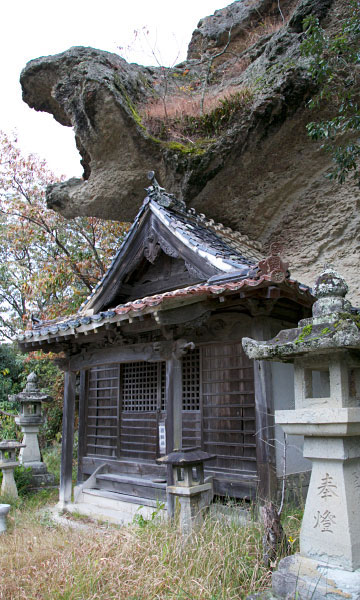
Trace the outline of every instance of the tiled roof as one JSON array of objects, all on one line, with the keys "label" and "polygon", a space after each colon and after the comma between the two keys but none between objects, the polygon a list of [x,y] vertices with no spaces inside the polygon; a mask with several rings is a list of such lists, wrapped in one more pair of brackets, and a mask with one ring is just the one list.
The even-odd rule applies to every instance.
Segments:
[{"label": "tiled roof", "polygon": [[[300,303],[310,305],[313,299],[308,288],[288,278],[284,282],[286,267],[281,274],[280,280],[275,278],[277,273],[264,270],[261,264],[266,262],[260,252],[261,245],[245,236],[219,224],[192,209],[187,210],[185,204],[166,192],[156,182],[148,188],[148,194],[134,222],[105,275],[76,315],[41,322],[32,329],[19,334],[15,339],[21,344],[36,346],[43,341],[58,341],[97,331],[101,327],[153,313],[196,302],[204,298],[244,292],[256,288],[264,288],[276,285],[284,295],[290,292],[291,296]],[[180,241],[214,267],[215,275],[205,282],[127,302],[92,315],[91,303],[100,288],[106,289],[108,279],[111,275],[120,273],[125,250],[130,247],[143,218],[148,211],[152,212],[157,219]]]},{"label": "tiled roof", "polygon": [[[107,324],[119,322],[124,320],[128,321],[143,315],[173,308],[181,304],[190,304],[197,301],[203,297],[214,297],[231,294],[256,288],[266,288],[274,285],[270,275],[259,275],[252,278],[243,277],[235,281],[227,281],[217,284],[203,283],[147,297],[116,306],[112,309],[92,315],[83,315],[79,314],[69,317],[39,324],[34,329],[26,331],[17,336],[16,340],[21,344],[29,342],[34,343],[44,340],[49,341],[61,338],[76,337],[80,334],[90,333]],[[283,283],[277,286],[284,291],[291,291],[296,298],[306,304],[311,304],[312,297],[308,288],[291,279],[286,279]]]},{"label": "tiled roof", "polygon": [[227,261],[233,262],[237,265],[255,265],[264,255],[260,252],[261,246],[259,242],[252,241],[246,236],[234,231],[230,228],[207,218],[204,214],[198,214],[194,209],[190,209],[183,213],[175,213],[159,205],[155,201],[151,201],[150,207],[153,211],[158,210],[165,218],[169,229],[182,233],[192,245],[197,246],[204,251],[220,257]]},{"label": "tiled roof", "polygon": [[130,244],[146,211],[150,211],[158,217],[168,230],[196,253],[209,260],[219,271],[228,272],[253,265],[263,258],[260,242],[249,240],[248,236],[236,232],[220,223],[215,223],[213,219],[209,219],[203,214],[199,214],[192,208],[187,210],[184,203],[175,199],[171,194],[167,194],[163,189],[152,185],[148,190],[148,195],[145,199],[128,233],[105,274],[80,308],[80,311],[90,305],[91,301],[100,289],[105,287],[107,281],[114,271],[120,264],[125,251]]}]

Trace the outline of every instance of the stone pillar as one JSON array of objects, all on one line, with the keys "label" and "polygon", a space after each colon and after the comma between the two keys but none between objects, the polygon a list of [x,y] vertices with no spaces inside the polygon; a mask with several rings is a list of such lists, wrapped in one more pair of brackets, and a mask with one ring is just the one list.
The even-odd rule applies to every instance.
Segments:
[{"label": "stone pillar", "polygon": [[312,461],[312,471],[300,536],[300,553],[283,559],[273,575],[273,592],[277,597],[319,600],[341,597],[353,600],[360,598],[360,356],[360,334],[358,318],[345,299],[347,284],[333,269],[327,268],[315,283],[314,291],[318,299],[313,308],[313,318],[300,321],[298,328],[281,332],[270,342],[257,342],[247,339],[242,342],[249,357],[293,362],[295,373],[295,410],[275,411],[275,421],[283,427],[285,433],[304,435],[304,456]]},{"label": "stone pillar", "polygon": [[14,440],[0,442],[0,468],[2,471],[3,476],[1,490],[1,495],[6,497],[7,496],[15,498],[18,498],[18,493],[14,477],[14,469],[20,464],[16,459],[16,450],[24,447],[25,446]]},{"label": "stone pillar", "polygon": [[[304,456],[312,461],[312,472],[300,538],[300,551],[302,555],[325,561],[345,569],[356,570],[360,565],[360,408],[352,405],[356,399],[349,396],[348,382],[353,368],[360,369],[360,361],[353,358],[350,352],[346,351],[337,352],[335,348],[328,356],[312,356],[295,359],[295,367],[298,372],[297,378],[300,385],[295,388],[296,411],[277,411],[276,420],[287,433],[300,433],[304,436]],[[316,373],[329,373],[330,389],[328,397],[313,397],[312,380]]]},{"label": "stone pillar", "polygon": [[156,460],[160,464],[167,464],[172,470],[172,484],[167,486],[167,494],[179,502],[180,508],[179,519],[180,529],[182,533],[187,534],[202,524],[204,509],[208,507],[213,497],[213,491],[212,480],[204,482],[204,462],[215,457],[197,448],[187,448],[182,450],[172,452],[168,455]]},{"label": "stone pillar", "polygon": [[[25,446],[20,452],[19,457],[20,463],[26,467],[32,466],[34,462],[35,463],[41,463],[41,457],[39,445],[38,441],[39,425],[23,424],[21,427],[23,434],[23,439]],[[15,421],[19,426],[21,422],[21,417],[16,417]]]}]

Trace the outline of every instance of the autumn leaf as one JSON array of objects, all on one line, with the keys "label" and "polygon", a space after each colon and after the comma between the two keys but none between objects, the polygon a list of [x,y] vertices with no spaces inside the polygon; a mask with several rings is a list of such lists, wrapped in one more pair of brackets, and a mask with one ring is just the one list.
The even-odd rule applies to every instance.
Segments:
[{"label": "autumn leaf", "polygon": [[10,338],[34,314],[41,319],[74,313],[102,276],[120,244],[128,227],[126,223],[82,217],[68,220],[46,207],[45,192],[47,185],[60,180],[48,168],[45,161],[33,155],[24,158],[14,140],[0,130],[0,328],[3,337]]}]

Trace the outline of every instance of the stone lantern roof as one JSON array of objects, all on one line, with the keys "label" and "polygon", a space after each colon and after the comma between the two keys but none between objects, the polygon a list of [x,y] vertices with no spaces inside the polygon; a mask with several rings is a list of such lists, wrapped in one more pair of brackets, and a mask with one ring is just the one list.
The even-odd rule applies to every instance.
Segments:
[{"label": "stone lantern roof", "polygon": [[351,307],[350,303],[345,299],[348,289],[346,282],[332,267],[326,267],[316,281],[313,292],[317,299],[313,307],[313,317],[301,320],[297,328],[282,330],[271,341],[258,341],[248,338],[243,338],[243,346],[246,353],[250,358],[259,360],[264,359],[278,360],[284,362],[292,362],[295,357],[314,353],[319,354],[326,353],[332,350],[347,349],[360,349],[360,314],[358,310]]},{"label": "stone lantern roof", "polygon": [[15,452],[15,450],[25,447],[25,444],[21,444],[23,443],[16,441],[18,440],[5,440],[0,442],[0,451],[1,453],[8,452]]},{"label": "stone lantern roof", "polygon": [[17,401],[23,404],[28,404],[48,402],[52,401],[52,397],[42,392],[38,387],[38,377],[34,371],[28,375],[26,385],[23,391],[17,394],[9,396],[9,400],[14,402]]},{"label": "stone lantern roof", "polygon": [[185,448],[180,450],[176,450],[163,457],[159,458],[156,462],[160,464],[167,464],[175,466],[183,467],[189,465],[195,465],[211,459],[216,456],[203,451],[197,447],[191,447],[189,448]]}]

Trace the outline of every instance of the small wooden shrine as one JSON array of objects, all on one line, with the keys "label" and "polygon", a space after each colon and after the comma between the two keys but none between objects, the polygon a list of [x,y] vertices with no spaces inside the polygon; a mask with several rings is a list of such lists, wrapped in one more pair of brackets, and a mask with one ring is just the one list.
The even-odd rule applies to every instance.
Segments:
[{"label": "small wooden shrine", "polygon": [[[213,476],[214,492],[217,496],[243,498],[275,496],[278,477],[282,475],[282,448],[275,443],[274,408],[291,408],[293,400],[293,373],[292,366],[249,360],[243,351],[241,341],[244,336],[266,339],[310,315],[313,298],[308,289],[292,279],[279,255],[279,247],[273,243],[271,256],[264,260],[259,244],[197,213],[163,190],[154,179],[145,200],[127,236],[104,277],[76,315],[38,324],[16,338],[24,352],[38,349],[64,354],[65,386],[60,500],[62,504],[70,503],[75,399],[79,387],[78,501],[101,504],[109,500],[154,506],[156,499],[165,499],[167,468],[156,463],[157,458],[179,448],[198,447],[216,457],[206,463],[205,476]],[[286,472],[298,474],[309,469],[300,452],[291,445]],[[282,392],[273,394],[278,381],[283,383]]]}]

